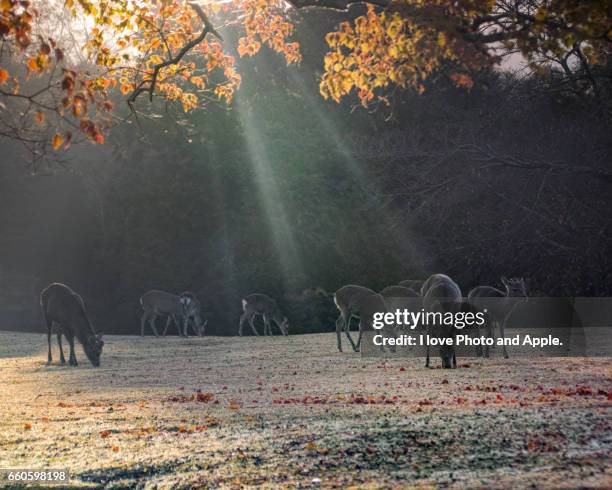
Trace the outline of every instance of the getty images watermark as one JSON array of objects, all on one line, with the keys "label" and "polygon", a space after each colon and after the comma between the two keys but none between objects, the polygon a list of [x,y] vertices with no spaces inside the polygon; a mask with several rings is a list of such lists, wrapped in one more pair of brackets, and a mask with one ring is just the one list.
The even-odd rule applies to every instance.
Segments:
[{"label": "getty images watermark", "polygon": [[443,311],[428,311],[416,300],[397,299],[405,302],[406,307],[387,311],[379,311],[372,314],[363,333],[362,355],[381,355],[387,347],[397,348],[399,355],[422,356],[426,347],[447,345],[458,348],[457,354],[469,357],[478,355],[476,349],[502,347],[506,356],[506,350],[519,357],[562,356],[612,356],[612,298],[531,298],[527,301],[518,301],[508,310],[503,310],[509,305],[496,298],[486,299],[486,307],[481,309],[466,307],[467,300],[458,308],[439,308]]}]

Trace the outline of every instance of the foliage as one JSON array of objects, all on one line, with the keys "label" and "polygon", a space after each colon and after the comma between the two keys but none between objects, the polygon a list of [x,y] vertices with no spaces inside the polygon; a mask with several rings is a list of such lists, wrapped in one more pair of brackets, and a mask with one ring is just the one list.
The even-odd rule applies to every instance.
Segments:
[{"label": "foliage", "polygon": [[516,52],[523,55],[533,70],[540,70],[554,63],[560,64],[576,82],[571,69],[572,57],[588,73],[589,66],[603,62],[612,38],[610,8],[608,1],[582,2],[576,0],[552,1],[517,0],[513,1],[435,0],[406,0],[390,3],[386,11],[369,4],[366,14],[340,24],[339,29],[326,35],[326,39],[331,50],[325,57],[325,68],[320,87],[322,95],[337,100],[356,90],[362,104],[367,106],[376,96],[386,102],[384,95],[390,87],[414,87],[421,93],[425,91],[425,82],[445,65],[450,67],[450,77],[456,85],[471,88],[474,82],[469,74],[499,62],[503,56]]},{"label": "foliage", "polygon": [[[180,105],[186,113],[215,101],[231,103],[243,79],[236,68],[236,56],[253,56],[265,46],[282,55],[288,64],[299,63],[302,56],[299,43],[292,39],[295,26],[292,10],[310,7],[349,9],[351,3],[338,0],[294,0],[288,4],[279,0],[239,0],[201,4],[179,0],[65,0],[64,4],[22,0],[3,0],[0,5],[0,40],[3,46],[0,73],[0,135],[21,140],[38,156],[47,143],[54,149],[67,148],[78,134],[97,144],[104,143],[106,131],[122,117],[111,96],[118,89],[133,110],[141,94]],[[372,0],[363,16],[347,12],[345,20],[325,37],[331,51],[325,55],[320,85],[320,94],[337,102],[349,94],[356,94],[365,107],[375,101],[387,103],[395,88],[412,87],[423,93],[429,80],[445,72],[457,86],[472,88],[474,73],[500,62],[503,57],[518,51],[534,70],[546,71],[556,64],[561,67],[574,90],[597,90],[598,80],[591,67],[607,60],[611,40],[609,3],[605,0],[582,2],[575,0],[460,0]],[[221,28],[240,28],[240,35],[230,40],[222,40]],[[53,20],[48,12],[58,8],[60,16]]]}]

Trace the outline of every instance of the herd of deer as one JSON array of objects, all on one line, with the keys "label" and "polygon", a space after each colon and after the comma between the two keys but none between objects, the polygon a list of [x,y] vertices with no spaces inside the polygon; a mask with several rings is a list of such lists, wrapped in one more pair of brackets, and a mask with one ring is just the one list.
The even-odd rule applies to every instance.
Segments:
[{"label": "herd of deer", "polygon": [[[505,339],[505,327],[510,315],[519,302],[527,297],[526,286],[523,278],[501,278],[505,291],[489,286],[479,286],[470,290],[465,299],[458,284],[445,274],[434,274],[426,280],[407,280],[385,288],[378,293],[366,287],[355,285],[345,285],[334,293],[334,302],[341,313],[336,322],[337,348],[342,353],[341,333],[344,331],[354,351],[359,351],[364,331],[372,329],[373,313],[378,312],[386,312],[404,308],[408,305],[419,305],[426,311],[434,312],[483,311],[487,312],[487,319],[485,336],[495,338],[495,328],[499,329],[499,336]],[[445,344],[440,347],[440,356],[444,368],[456,367],[455,349],[452,345]],[[457,330],[451,325],[434,327],[435,337],[452,337]],[[350,334],[350,322],[353,317],[359,317],[359,335],[356,344]],[[426,347],[426,367],[430,367],[429,343]],[[508,358],[507,350],[504,342],[503,347],[503,357]],[[486,345],[482,355],[489,357],[489,349]]]},{"label": "herd of deer", "polygon": [[[494,336],[494,327],[498,325],[500,337],[504,337],[505,323],[516,303],[516,298],[526,298],[525,282],[522,278],[502,279],[505,291],[489,286],[480,286],[472,289],[465,300],[458,285],[445,274],[434,274],[426,280],[407,280],[385,288],[379,293],[363,286],[353,285],[343,286],[334,293],[333,300],[340,313],[336,321],[337,349],[342,352],[341,332],[344,331],[354,351],[359,351],[363,332],[372,328],[373,313],[392,311],[403,307],[402,299],[417,299],[426,311],[456,311],[460,308],[482,309],[487,299],[499,298],[494,304],[486,303],[491,321],[487,335]],[[96,333],[86,311],[83,298],[67,286],[59,283],[53,283],[41,292],[40,302],[47,328],[48,346],[48,363],[52,362],[51,339],[54,330],[57,335],[61,364],[65,363],[62,345],[62,334],[70,345],[70,365],[77,366],[77,361],[74,349],[74,338],[82,344],[85,354],[94,366],[100,366],[100,357],[104,343],[101,334]],[[178,295],[158,290],[151,290],[141,295],[140,302],[143,312],[140,324],[140,334],[144,337],[147,322],[156,337],[160,337],[155,323],[158,317],[166,317],[166,322],[162,335],[166,335],[171,322],[175,323],[179,335],[188,337],[190,325],[195,334],[201,336],[205,335],[207,321],[202,322],[200,315],[201,304],[193,293],[185,292]],[[248,322],[254,334],[259,335],[254,323],[255,317],[259,315],[264,318],[264,335],[272,335],[272,321],[276,324],[284,336],[289,334],[288,319],[282,313],[275,300],[264,294],[250,294],[242,300],[243,311],[239,322],[238,335],[242,336],[244,324]],[[439,349],[443,367],[457,366],[453,347],[443,346]],[[353,317],[359,318],[359,336],[356,344],[350,334],[350,322]],[[426,366],[429,366],[429,347],[427,347]],[[506,359],[508,355],[504,345],[503,352]]]}]

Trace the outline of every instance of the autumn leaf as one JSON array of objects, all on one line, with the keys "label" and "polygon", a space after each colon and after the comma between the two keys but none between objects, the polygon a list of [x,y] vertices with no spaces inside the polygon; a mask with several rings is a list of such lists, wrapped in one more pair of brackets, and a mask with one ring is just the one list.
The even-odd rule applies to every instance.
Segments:
[{"label": "autumn leaf", "polygon": [[0,85],[4,84],[8,81],[9,77],[9,73],[8,71],[4,69],[0,69]]},{"label": "autumn leaf", "polygon": [[110,431],[106,430],[103,430],[102,432],[101,430],[99,434],[101,438],[108,438],[110,434]]},{"label": "autumn leaf", "polygon": [[213,399],[214,397],[215,396],[211,393],[207,392],[198,392],[196,396],[196,399],[198,402],[207,403]]},{"label": "autumn leaf", "polygon": [[62,135],[58,133],[56,133],[53,138],[52,141],[52,146],[54,150],[58,150],[63,143],[64,139]]},{"label": "autumn leaf", "polygon": [[242,407],[241,403],[235,401],[231,401],[229,404],[229,408],[232,410],[238,410]]},{"label": "autumn leaf", "polygon": [[120,447],[116,445],[113,445],[112,447],[112,451],[114,452],[118,452],[120,451]]},{"label": "autumn leaf", "polygon": [[39,69],[36,58],[30,58],[27,63],[27,67],[29,71],[38,71]]},{"label": "autumn leaf", "polygon": [[31,430],[32,428],[32,424],[30,423],[24,423],[23,426],[24,430]]},{"label": "autumn leaf", "polygon": [[35,118],[37,123],[40,125],[42,125],[43,124],[45,120],[45,116],[44,112],[41,111],[37,111],[35,114]]}]

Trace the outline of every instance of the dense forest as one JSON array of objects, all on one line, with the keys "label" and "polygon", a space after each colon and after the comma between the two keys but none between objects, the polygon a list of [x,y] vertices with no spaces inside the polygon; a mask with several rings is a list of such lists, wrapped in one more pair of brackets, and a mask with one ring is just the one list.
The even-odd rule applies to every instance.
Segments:
[{"label": "dense forest", "polygon": [[498,285],[500,275],[525,277],[533,296],[612,296],[612,203],[610,62],[598,68],[599,91],[578,91],[557,82],[557,73],[527,74],[513,65],[479,72],[471,89],[456,86],[443,77],[431,79],[424,94],[409,89],[396,94],[389,103],[366,109],[350,96],[338,104],[319,97],[317,75],[324,52],[323,36],[336,21],[333,15],[319,14],[298,23],[296,36],[303,48],[302,64],[288,68],[276,53],[264,48],[256,59],[239,59],[243,82],[231,107],[211,102],[205,110],[185,114],[159,101],[150,113],[114,127],[106,145],[77,144],[59,158],[31,164],[18,142],[1,140],[0,195],[0,273],[3,289],[2,314],[16,328],[37,330],[35,294],[51,281],[65,282],[83,295],[99,328],[108,333],[137,333],[140,295],[149,289],[192,290],[201,299],[210,334],[235,335],[243,295],[264,291],[277,299],[290,318],[292,333],[332,330],[335,313],[330,294],[345,283],[356,283],[379,289],[407,278],[420,278],[442,271],[456,279],[465,292],[479,284]]}]

